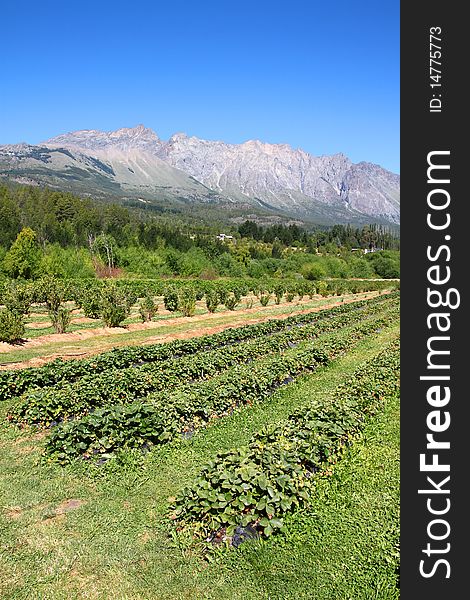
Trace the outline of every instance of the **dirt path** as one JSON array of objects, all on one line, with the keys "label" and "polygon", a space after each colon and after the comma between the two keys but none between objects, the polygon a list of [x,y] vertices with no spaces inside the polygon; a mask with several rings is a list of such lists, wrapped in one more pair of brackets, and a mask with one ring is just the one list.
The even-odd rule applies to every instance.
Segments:
[{"label": "dirt path", "polygon": [[[237,311],[226,311],[215,313],[208,313],[191,317],[175,317],[170,319],[143,323],[133,323],[123,327],[100,327],[62,334],[50,334],[27,340],[22,344],[21,348],[26,350],[60,342],[64,347],[68,343],[78,343],[101,336],[105,338],[96,348],[83,348],[83,351],[76,347],[67,352],[65,347],[62,352],[56,352],[22,361],[0,365],[0,370],[40,366],[59,357],[66,359],[79,359],[98,354],[119,346],[144,345],[154,343],[161,343],[179,339],[184,339],[217,333],[225,329],[262,322],[273,318],[280,319],[297,314],[304,314],[312,312],[317,312],[339,305],[338,297],[333,299],[329,298],[318,306],[303,309],[300,307],[313,301],[308,299],[297,303],[284,303],[251,309],[241,309]],[[118,336],[143,330],[159,333],[142,339],[120,341]],[[343,304],[377,296],[378,291],[344,296]],[[0,342],[0,353],[6,354],[19,348],[17,346]],[[177,332],[165,333],[164,329],[187,324],[187,329]],[[290,308],[288,312],[272,313],[273,308]],[[229,317],[233,317],[228,321],[211,325],[211,321],[217,321]],[[267,313],[254,318],[253,313]],[[200,322],[201,327],[192,327]],[[246,316],[252,317],[246,320]]]}]

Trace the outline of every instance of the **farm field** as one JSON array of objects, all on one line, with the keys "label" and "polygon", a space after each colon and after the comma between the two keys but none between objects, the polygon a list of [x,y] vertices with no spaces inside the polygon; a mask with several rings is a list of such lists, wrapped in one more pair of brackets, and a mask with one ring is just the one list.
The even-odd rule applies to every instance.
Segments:
[{"label": "farm field", "polygon": [[37,361],[37,368],[0,371],[0,479],[2,540],[0,548],[1,598],[186,599],[397,598],[398,484],[398,382],[399,294],[371,292],[264,306],[205,314],[201,304],[193,318],[160,314],[149,328],[82,340],[77,360],[48,362],[59,353],[54,341],[19,350],[26,354],[15,361]]},{"label": "farm field", "polygon": [[[242,298],[239,305],[232,311],[219,306],[214,313],[209,313],[203,300],[197,301],[195,315],[190,318],[182,316],[180,312],[171,312],[164,309],[162,297],[156,297],[156,302],[160,306],[156,315],[151,321],[140,323],[137,303],[132,307],[130,316],[118,327],[103,327],[103,323],[96,319],[85,317],[82,309],[76,308],[74,302],[68,302],[67,306],[72,312],[71,326],[66,334],[54,334],[45,306],[34,306],[25,321],[25,340],[20,344],[9,344],[0,342],[0,369],[19,368],[41,365],[58,357],[65,358],[81,358],[123,345],[152,343],[216,332],[224,329],[275,317],[279,318],[291,315],[301,311],[320,310],[342,302],[347,303],[359,299],[372,298],[380,293],[376,291],[361,293],[347,293],[336,296],[323,297],[316,295],[311,298],[306,297],[288,302],[284,300],[276,305],[273,300],[264,307],[256,295],[250,294]],[[388,293],[390,289],[384,289],[381,293]],[[247,309],[247,303],[253,307]]]}]

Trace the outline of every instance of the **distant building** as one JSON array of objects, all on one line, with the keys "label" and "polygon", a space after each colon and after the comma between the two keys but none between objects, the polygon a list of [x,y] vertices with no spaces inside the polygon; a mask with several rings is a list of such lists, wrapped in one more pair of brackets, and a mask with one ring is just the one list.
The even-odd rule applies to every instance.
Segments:
[{"label": "distant building", "polygon": [[218,234],[216,239],[220,240],[221,241],[226,241],[233,240],[233,236],[222,233],[221,233],[219,234]]}]

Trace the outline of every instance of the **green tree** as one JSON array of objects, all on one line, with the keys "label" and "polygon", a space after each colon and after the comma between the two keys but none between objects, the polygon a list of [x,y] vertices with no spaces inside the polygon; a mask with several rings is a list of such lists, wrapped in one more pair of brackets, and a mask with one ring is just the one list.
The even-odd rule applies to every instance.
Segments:
[{"label": "green tree", "polygon": [[20,214],[18,209],[14,203],[10,198],[8,194],[8,190],[4,187],[0,187],[0,244],[7,248],[10,246],[15,239],[21,228],[20,222]]},{"label": "green tree", "polygon": [[3,262],[3,268],[7,274],[13,278],[18,278],[31,279],[37,277],[39,273],[39,267],[41,255],[36,233],[30,228],[23,228],[17,236],[11,247],[5,256]]}]

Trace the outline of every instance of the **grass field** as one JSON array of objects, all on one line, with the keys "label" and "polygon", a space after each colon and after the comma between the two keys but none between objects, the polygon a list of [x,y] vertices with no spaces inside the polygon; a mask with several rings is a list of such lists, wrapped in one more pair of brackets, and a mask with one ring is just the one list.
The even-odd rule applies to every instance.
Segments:
[{"label": "grass field", "polygon": [[168,499],[184,487],[215,454],[246,443],[264,424],[281,421],[311,400],[331,397],[337,385],[349,378],[359,366],[367,363],[400,334],[397,322],[357,342],[348,352],[339,354],[330,364],[296,378],[293,382],[278,389],[265,401],[245,406],[199,430],[190,440],[177,439],[143,454],[137,451],[123,452],[99,467],[81,461],[64,467],[41,458],[46,432],[13,427],[4,418],[17,399],[1,403],[0,452],[1,538],[0,547],[0,597],[7,599],[159,599],[166,600],[199,599],[283,599],[312,598],[321,600],[398,599],[396,576],[397,563],[399,422],[398,398],[393,398],[382,411],[367,420],[363,433],[349,448],[328,476],[320,476],[307,509],[287,516],[285,532],[262,541],[245,543],[238,549],[221,550],[208,561],[199,544],[176,534],[168,515]]}]

